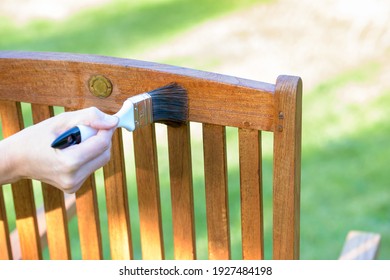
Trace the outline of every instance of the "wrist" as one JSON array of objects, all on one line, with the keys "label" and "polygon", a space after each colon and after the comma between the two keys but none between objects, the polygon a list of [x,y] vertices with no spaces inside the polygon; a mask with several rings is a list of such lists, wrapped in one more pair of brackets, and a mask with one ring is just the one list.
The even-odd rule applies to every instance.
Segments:
[{"label": "wrist", "polygon": [[23,178],[18,172],[18,162],[19,154],[18,149],[15,149],[17,145],[15,145],[16,140],[17,136],[13,135],[1,141],[0,142],[0,154],[4,155],[0,163],[0,184],[6,184],[15,182]]}]

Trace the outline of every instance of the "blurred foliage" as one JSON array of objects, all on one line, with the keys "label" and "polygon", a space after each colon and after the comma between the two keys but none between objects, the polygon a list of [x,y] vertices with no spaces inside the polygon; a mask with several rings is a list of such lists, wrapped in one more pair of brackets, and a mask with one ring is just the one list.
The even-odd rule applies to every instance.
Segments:
[{"label": "blurred foliage", "polygon": [[354,101],[353,95],[358,93],[348,89],[363,87],[367,84],[373,84],[385,65],[379,60],[367,63],[363,63],[358,67],[345,72],[320,84],[311,92],[307,93],[304,102],[303,117],[304,121],[303,138],[302,181],[302,214],[301,219],[302,257],[306,259],[322,258],[327,259],[336,259],[341,250],[347,232],[353,229],[376,232],[382,234],[382,241],[379,259],[390,259],[390,212],[389,169],[387,165],[390,157],[389,145],[390,141],[390,116],[387,111],[390,104],[390,89],[387,88],[371,97],[372,92],[368,91],[363,92],[366,96],[364,101]]},{"label": "blurred foliage", "polygon": [[135,1],[115,0],[103,6],[82,11],[62,21],[44,20],[33,20],[25,24],[14,23],[11,18],[0,18],[0,37],[4,39],[0,40],[0,49],[71,52],[110,55],[115,56],[139,51],[148,48],[152,48],[171,36],[212,18],[237,9],[245,7],[256,2],[265,2],[253,0],[227,0],[223,2],[203,0],[194,1],[188,0],[153,0]]}]

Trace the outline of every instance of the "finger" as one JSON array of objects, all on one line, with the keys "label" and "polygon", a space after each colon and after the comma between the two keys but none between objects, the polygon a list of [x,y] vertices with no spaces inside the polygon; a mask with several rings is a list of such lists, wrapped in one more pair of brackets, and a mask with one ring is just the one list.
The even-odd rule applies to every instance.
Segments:
[{"label": "finger", "polygon": [[77,145],[71,146],[64,150],[69,153],[68,156],[73,157],[79,161],[79,165],[81,166],[94,159],[107,150],[111,150],[111,140],[114,130],[113,128],[109,130],[99,130],[97,134],[89,138],[85,141]]},{"label": "finger", "polygon": [[118,125],[119,121],[119,119],[118,117],[106,114],[103,113],[103,115],[96,119],[92,120],[90,124],[93,128],[101,130],[114,128]]},{"label": "finger", "polygon": [[110,159],[111,155],[110,150],[107,150],[92,160],[88,162],[79,169],[77,175],[81,177],[87,177],[92,173],[98,169],[104,166]]},{"label": "finger", "polygon": [[82,185],[84,182],[93,172],[102,167],[109,161],[110,157],[110,152],[111,151],[107,150],[94,159],[88,162],[80,168],[77,172],[75,176],[75,181],[72,188],[70,189],[64,190],[69,193],[73,193],[77,191]]},{"label": "finger", "polygon": [[80,121],[85,122],[79,124],[85,124],[97,129],[108,129],[112,128],[116,126],[119,120],[116,116],[109,115],[104,113],[98,109],[94,107],[92,107],[80,111],[80,117],[81,117]]},{"label": "finger", "polygon": [[55,130],[62,131],[81,124],[90,126],[99,130],[102,129],[110,129],[115,127],[120,120],[115,116],[106,114],[98,109],[94,107],[88,108],[76,111],[66,112],[48,120],[55,128]]}]

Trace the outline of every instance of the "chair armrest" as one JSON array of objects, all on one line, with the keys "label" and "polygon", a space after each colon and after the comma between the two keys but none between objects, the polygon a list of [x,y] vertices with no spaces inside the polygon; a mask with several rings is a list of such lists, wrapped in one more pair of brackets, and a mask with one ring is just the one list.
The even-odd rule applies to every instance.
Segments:
[{"label": "chair armrest", "polygon": [[339,258],[341,260],[371,260],[376,259],[378,252],[381,238],[380,234],[367,232],[355,231],[350,231],[347,236],[344,245],[342,252]]}]

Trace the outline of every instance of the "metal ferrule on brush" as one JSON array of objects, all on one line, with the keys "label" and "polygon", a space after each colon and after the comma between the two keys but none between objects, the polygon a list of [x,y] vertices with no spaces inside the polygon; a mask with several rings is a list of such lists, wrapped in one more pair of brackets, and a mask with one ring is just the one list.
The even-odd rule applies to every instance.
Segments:
[{"label": "metal ferrule on brush", "polygon": [[135,129],[149,124],[153,122],[153,116],[152,97],[147,93],[143,93],[129,98],[129,102],[130,101],[133,103],[134,109],[134,117]]}]

